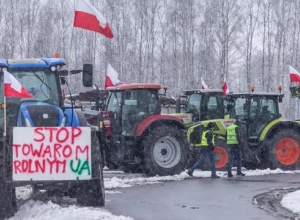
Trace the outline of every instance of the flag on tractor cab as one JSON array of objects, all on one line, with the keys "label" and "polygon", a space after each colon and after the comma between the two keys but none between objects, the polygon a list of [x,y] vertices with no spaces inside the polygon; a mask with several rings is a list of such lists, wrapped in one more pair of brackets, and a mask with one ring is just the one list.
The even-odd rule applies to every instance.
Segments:
[{"label": "flag on tractor cab", "polygon": [[98,10],[85,0],[77,0],[77,3],[75,7],[74,27],[77,27],[92,31],[97,32],[103,35],[108,38],[113,38],[114,36],[107,21],[106,20]]},{"label": "flag on tractor cab", "polygon": [[290,81],[293,82],[300,82],[300,75],[298,71],[291,66],[289,66],[290,74]]},{"label": "flag on tractor cab", "polygon": [[223,96],[226,96],[229,92],[229,90],[227,82],[225,78],[224,77],[224,82],[222,87],[223,89]]},{"label": "flag on tractor cab", "polygon": [[8,97],[27,98],[32,98],[32,96],[20,83],[16,78],[7,71],[4,71],[4,96]]},{"label": "flag on tractor cab", "polygon": [[118,73],[114,70],[110,64],[108,64],[107,73],[105,83],[105,90],[108,87],[123,84],[123,82],[121,82],[118,78]]},{"label": "flag on tractor cab", "polygon": [[202,77],[201,78],[201,89],[209,89],[209,88],[204,81]]}]

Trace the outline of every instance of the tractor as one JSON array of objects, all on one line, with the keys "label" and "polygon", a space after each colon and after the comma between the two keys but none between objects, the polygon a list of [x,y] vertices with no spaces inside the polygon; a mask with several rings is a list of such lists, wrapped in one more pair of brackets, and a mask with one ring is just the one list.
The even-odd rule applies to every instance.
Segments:
[{"label": "tractor", "polygon": [[183,102],[179,98],[176,102],[176,113],[171,115],[177,116],[182,119],[187,126],[193,125],[193,123],[206,120],[215,119],[219,119],[223,118],[226,113],[224,108],[224,104],[223,91],[220,89],[197,89],[195,90],[190,90],[184,91],[184,97],[186,101],[184,101],[184,112],[180,113],[180,109],[179,105]]},{"label": "tractor", "polygon": [[230,117],[229,119],[219,119],[203,121],[200,123],[189,128],[187,135],[190,143],[193,148],[199,146],[200,141],[199,134],[203,128],[211,121],[215,124],[214,132],[216,136],[215,140],[216,148],[222,151],[216,161],[216,167],[219,169],[226,169],[228,158],[227,148],[225,139],[226,129],[229,125],[233,124],[236,119],[240,120],[242,124],[242,142],[243,164],[246,169],[269,168],[274,169],[278,168],[286,170],[300,169],[300,162],[299,157],[300,151],[299,147],[300,143],[300,128],[299,123],[283,119],[279,111],[279,103],[282,102],[283,95],[280,88],[280,93],[257,93],[253,91],[244,93],[229,93],[226,98],[227,107]]},{"label": "tractor", "polygon": [[99,120],[101,143],[104,147],[104,154],[108,168],[120,168],[125,171],[132,172],[141,171],[149,176],[158,175],[172,175],[177,174],[183,171],[186,165],[189,148],[185,134],[186,128],[184,124],[180,118],[170,115],[161,114],[160,95],[159,90],[163,87],[159,84],[149,83],[128,83],[106,88],[109,93],[105,109],[100,114]]},{"label": "tractor", "polygon": [[[5,97],[6,105],[4,105],[3,83],[0,86],[0,99],[1,103],[0,116],[1,123],[0,160],[0,219],[4,219],[14,214],[17,208],[15,188],[24,185],[31,185],[36,192],[44,188],[49,195],[65,195],[77,198],[77,204],[88,206],[103,206],[105,202],[101,152],[96,128],[88,126],[87,122],[81,110],[71,105],[65,105],[61,85],[67,83],[65,79],[66,75],[82,72],[84,86],[92,87],[93,69],[92,64],[84,64],[82,70],[72,71],[64,70],[65,62],[63,58],[38,58],[34,59],[0,59],[0,75],[2,82],[4,77],[4,71],[8,72],[31,94],[32,98],[25,98]],[[4,123],[4,111],[6,107],[6,123]],[[86,157],[85,162],[82,156],[83,152]]]}]

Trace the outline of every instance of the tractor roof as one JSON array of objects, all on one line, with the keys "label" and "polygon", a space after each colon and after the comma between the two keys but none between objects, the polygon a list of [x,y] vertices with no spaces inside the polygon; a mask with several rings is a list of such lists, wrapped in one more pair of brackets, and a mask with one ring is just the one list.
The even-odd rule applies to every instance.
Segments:
[{"label": "tractor roof", "polygon": [[221,89],[195,89],[193,90],[185,90],[184,93],[200,93],[198,94],[203,93],[223,93],[223,90]]},{"label": "tractor roof", "polygon": [[6,60],[4,59],[0,59],[0,65],[1,67],[5,67],[10,69],[19,68],[49,68],[52,66],[60,65],[64,65],[66,64],[63,58],[37,58],[35,59],[10,59]]},{"label": "tractor roof", "polygon": [[281,93],[269,92],[252,92],[254,93],[250,92],[242,92],[240,93],[231,93],[227,94],[227,96],[234,97],[246,96],[250,97],[261,96],[271,96],[276,97],[283,96],[285,95]]},{"label": "tractor roof", "polygon": [[163,87],[159,84],[153,83],[130,83],[126,84],[122,84],[115,86],[111,87],[107,87],[107,90],[119,90],[136,89],[156,89],[158,90],[162,88]]}]

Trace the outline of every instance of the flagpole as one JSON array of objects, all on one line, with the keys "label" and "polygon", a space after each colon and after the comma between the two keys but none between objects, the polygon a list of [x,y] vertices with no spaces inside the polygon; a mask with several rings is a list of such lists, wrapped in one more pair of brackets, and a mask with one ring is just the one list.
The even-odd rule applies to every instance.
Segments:
[{"label": "flagpole", "polygon": [[6,131],[7,124],[6,119],[6,96],[4,96],[4,128],[3,133],[4,141],[5,141],[6,135],[7,131],[6,133],[7,129]]}]

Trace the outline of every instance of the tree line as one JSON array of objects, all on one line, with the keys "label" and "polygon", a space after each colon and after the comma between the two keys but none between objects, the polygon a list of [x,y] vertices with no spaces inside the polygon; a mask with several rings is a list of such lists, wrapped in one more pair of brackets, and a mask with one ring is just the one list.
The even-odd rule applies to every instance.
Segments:
[{"label": "tree line", "polygon": [[[72,68],[81,68],[83,63],[90,63],[94,64],[95,81],[99,86],[103,87],[108,62],[119,74],[120,80],[126,82],[153,82],[167,85],[169,93],[177,97],[184,90],[200,88],[202,76],[207,85],[212,88],[221,88],[225,77],[228,83],[230,91],[236,92],[243,91],[249,91],[250,86],[255,86],[256,91],[278,92],[277,86],[282,84],[285,95],[282,109],[285,116],[293,118],[295,109],[295,100],[290,99],[289,86],[289,75],[288,64],[300,70],[299,60],[300,56],[300,1],[296,0],[143,0],[88,0],[101,12],[108,22],[115,36],[112,40],[101,35],[81,29],[73,28],[74,0],[0,0],[1,48],[0,57],[5,59],[16,58],[49,57],[53,56],[54,52],[60,52]],[[73,92],[84,89],[77,75],[71,79],[70,85]]]}]

